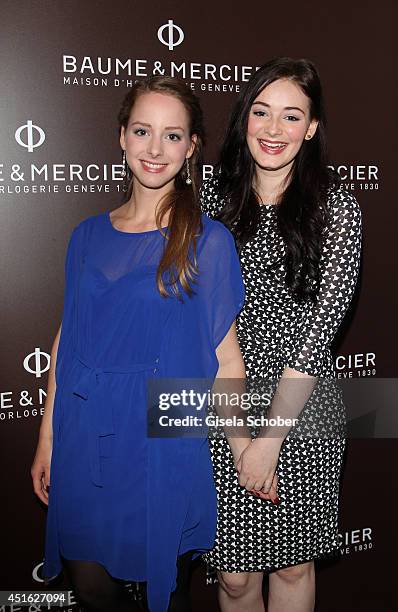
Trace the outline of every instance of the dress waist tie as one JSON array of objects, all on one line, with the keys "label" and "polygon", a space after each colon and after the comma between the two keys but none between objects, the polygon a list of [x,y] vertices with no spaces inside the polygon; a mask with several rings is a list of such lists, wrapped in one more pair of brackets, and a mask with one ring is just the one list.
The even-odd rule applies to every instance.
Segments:
[{"label": "dress waist tie", "polygon": [[100,452],[100,437],[114,435],[113,410],[105,398],[105,394],[101,392],[99,381],[101,375],[113,373],[124,374],[128,374],[151,370],[155,373],[158,359],[151,363],[147,363],[133,364],[125,367],[113,366],[94,367],[85,360],[75,353],[75,357],[84,368],[80,377],[76,382],[73,389],[73,393],[88,403],[92,404],[92,413],[93,421],[89,430],[89,440],[88,438],[90,465],[90,476],[94,485],[102,487],[103,483],[101,471]]}]

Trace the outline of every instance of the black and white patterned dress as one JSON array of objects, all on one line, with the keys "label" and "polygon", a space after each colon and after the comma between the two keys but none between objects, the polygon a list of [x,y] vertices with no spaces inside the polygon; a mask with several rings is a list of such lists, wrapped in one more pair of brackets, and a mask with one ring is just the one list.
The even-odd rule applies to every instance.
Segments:
[{"label": "black and white patterned dress", "polygon": [[[338,549],[338,502],[340,473],[345,442],[345,411],[337,385],[333,382],[334,368],[330,345],[351,300],[358,275],[361,243],[361,213],[355,197],[337,188],[329,195],[329,219],[326,229],[321,261],[321,288],[316,302],[295,302],[284,282],[284,245],[276,226],[276,209],[274,205],[262,205],[260,226],[256,235],[241,251],[241,264],[246,290],[246,303],[237,321],[238,337],[246,367],[247,376],[251,379],[279,379],[285,366],[321,378],[300,416],[298,424],[290,431],[282,446],[277,467],[279,506],[247,494],[238,482],[232,455],[227,440],[219,436],[210,441],[218,498],[218,525],[215,548],[204,557],[209,566],[226,572],[269,571],[301,563],[330,554]],[[223,204],[218,194],[217,179],[213,177],[204,183],[201,194],[202,210],[213,218],[221,209]]]}]

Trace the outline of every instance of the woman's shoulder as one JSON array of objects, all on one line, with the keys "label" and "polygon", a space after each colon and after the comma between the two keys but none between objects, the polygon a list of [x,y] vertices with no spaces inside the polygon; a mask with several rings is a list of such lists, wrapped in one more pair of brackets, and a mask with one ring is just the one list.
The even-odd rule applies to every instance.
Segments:
[{"label": "woman's shoulder", "polygon": [[108,212],[104,213],[101,213],[94,215],[88,217],[79,222],[73,229],[72,234],[79,234],[77,235],[85,234],[90,231],[96,226],[102,225],[106,219],[109,214]]},{"label": "woman's shoulder", "polygon": [[235,244],[233,236],[229,229],[221,222],[211,218],[206,213],[202,213],[201,217],[203,229],[202,236],[202,242],[210,247],[218,248],[233,247],[235,250]]},{"label": "woman's shoulder", "polygon": [[92,233],[94,228],[103,226],[106,220],[108,213],[101,213],[86,218],[79,222],[73,229],[70,236],[69,242],[70,248],[82,248],[88,241]]},{"label": "woman's shoulder", "polygon": [[343,223],[358,224],[360,227],[362,217],[360,205],[352,193],[344,189],[339,185],[331,188],[328,192],[327,206],[329,215],[332,219],[337,220]]},{"label": "woman's shoulder", "polygon": [[327,204],[328,217],[326,227],[334,232],[338,228],[339,232],[343,230],[358,238],[361,236],[362,228],[362,216],[361,209],[355,197],[339,185],[329,190]]},{"label": "woman's shoulder", "polygon": [[204,181],[201,187],[199,197],[202,210],[211,217],[216,216],[220,212],[224,205],[224,201],[221,196],[220,187],[220,180],[218,175],[213,175],[212,177]]}]

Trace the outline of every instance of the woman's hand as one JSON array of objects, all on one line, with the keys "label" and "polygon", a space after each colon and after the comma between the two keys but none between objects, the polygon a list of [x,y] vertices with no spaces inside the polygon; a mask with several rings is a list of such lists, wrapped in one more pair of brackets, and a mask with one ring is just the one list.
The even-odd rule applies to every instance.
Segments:
[{"label": "woman's hand", "polygon": [[52,442],[51,438],[40,438],[31,470],[31,474],[33,482],[33,487],[34,491],[41,501],[47,505],[48,505],[48,489],[50,485],[50,469],[52,450]]},{"label": "woman's hand", "polygon": [[275,500],[277,497],[276,491],[277,481],[276,470],[282,441],[278,438],[257,438],[243,451],[237,464],[237,468],[239,475],[239,484],[251,492],[257,492],[261,498]]},{"label": "woman's hand", "polygon": [[251,490],[250,493],[254,496],[264,500],[270,500],[274,504],[279,504],[280,502],[277,489],[278,485],[278,476],[276,472],[275,472],[271,487],[268,493],[266,493],[262,490]]},{"label": "woman's hand", "polygon": [[246,449],[251,443],[251,437],[245,438],[239,438],[230,438],[228,441],[230,446],[234,461],[235,466],[238,472],[237,467],[241,458],[243,453]]}]

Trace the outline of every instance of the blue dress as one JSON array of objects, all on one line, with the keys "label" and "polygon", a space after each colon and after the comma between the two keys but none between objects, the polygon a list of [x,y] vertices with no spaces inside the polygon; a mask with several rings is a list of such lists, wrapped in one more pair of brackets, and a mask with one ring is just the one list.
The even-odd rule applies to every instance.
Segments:
[{"label": "blue dress", "polygon": [[177,556],[191,550],[203,551],[213,548],[216,524],[216,496],[207,439],[203,437],[147,437],[147,380],[165,377],[215,379],[218,367],[215,350],[243,305],[244,290],[233,238],[223,225],[202,215],[203,230],[197,241],[198,276],[192,297],[161,297],[156,284],[156,272],[166,240],[159,230],[136,233],[118,231],[111,222],[108,212],[85,220],[73,232],[66,256],[66,283],[63,321],[56,366],[56,393],[53,416],[53,451],[45,552],[44,575],[49,578],[58,574],[62,568],[61,557],[100,562],[114,578],[147,582],[150,612],[166,612],[170,594],[175,587]]}]

